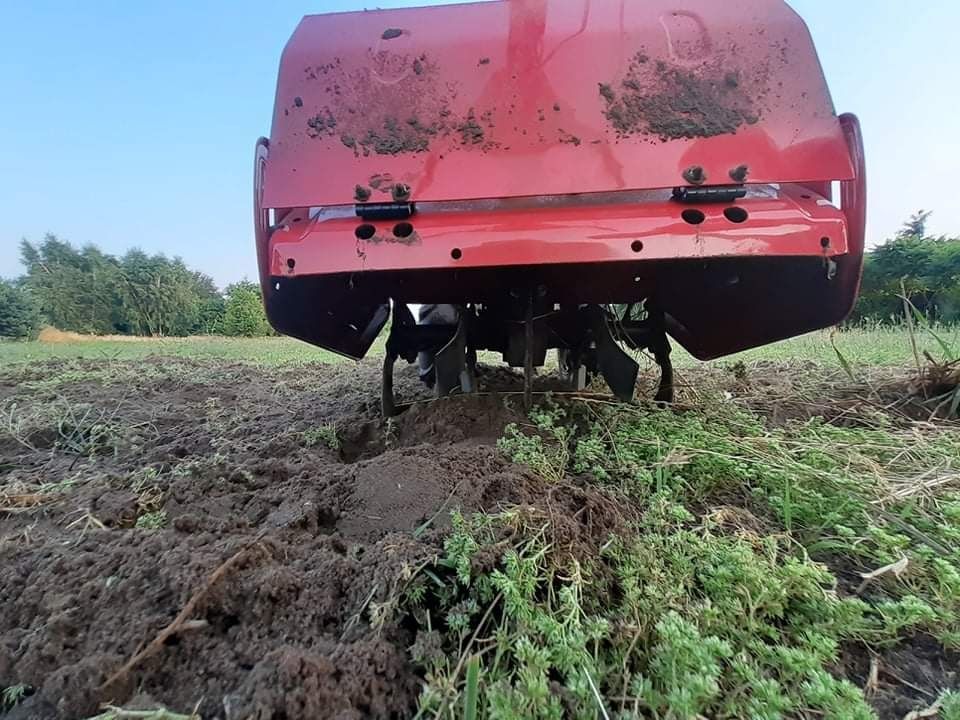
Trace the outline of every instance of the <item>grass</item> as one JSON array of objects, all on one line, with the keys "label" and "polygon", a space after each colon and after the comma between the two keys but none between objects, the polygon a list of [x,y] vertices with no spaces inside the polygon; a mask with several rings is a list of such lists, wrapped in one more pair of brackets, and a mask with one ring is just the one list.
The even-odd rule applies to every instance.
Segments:
[{"label": "grass", "polygon": [[269,365],[341,362],[343,357],[288,337],[234,338],[214,336],[181,338],[88,339],[78,342],[46,343],[42,342],[0,342],[0,365],[59,359],[137,360],[155,357],[169,357],[230,360]]},{"label": "grass", "polygon": [[19,683],[4,688],[0,694],[0,711],[6,712],[21,702],[31,689],[27,684]]},{"label": "grass", "polygon": [[[859,427],[835,427],[817,418],[772,429],[762,418],[715,397],[694,410],[641,408],[591,401],[545,406],[532,411],[528,425],[508,427],[499,449],[556,484],[574,475],[613,493],[623,514],[621,526],[577,548],[558,535],[556,519],[521,508],[493,515],[456,516],[444,555],[405,589],[405,608],[420,629],[412,653],[428,680],[421,699],[421,716],[455,719],[473,706],[479,685],[479,718],[637,717],[875,718],[862,690],[835,672],[844,650],[871,656],[916,637],[928,637],[946,650],[960,650],[960,436],[952,427],[902,425],[868,412]],[[939,717],[960,718],[960,699],[943,687]],[[476,572],[478,557],[497,557],[492,569]]]},{"label": "grass", "polygon": [[308,447],[313,447],[317,445],[322,444],[335,451],[340,449],[340,442],[336,425],[334,424],[325,424],[317,427],[305,430],[302,434],[304,445]]},{"label": "grass", "polygon": [[[188,338],[164,338],[92,339],[76,342],[51,343],[31,342],[0,342],[0,365],[56,359],[71,359],[138,360],[152,357],[213,358],[267,365],[344,362],[345,358],[294,339],[283,337],[254,338],[192,337]],[[846,328],[836,333],[835,340],[837,347],[851,364],[869,366],[911,365],[914,357],[906,329],[897,327]],[[831,331],[820,331],[735,355],[723,361],[728,362],[766,360],[775,361],[805,359],[832,365],[837,365],[837,355],[831,343]],[[928,332],[917,337],[920,352],[927,351],[939,356],[941,344]],[[699,364],[696,360],[678,348],[674,360],[681,367]],[[957,328],[940,331],[939,336],[959,348]],[[381,336],[370,353],[375,355],[381,352],[385,338]]]}]

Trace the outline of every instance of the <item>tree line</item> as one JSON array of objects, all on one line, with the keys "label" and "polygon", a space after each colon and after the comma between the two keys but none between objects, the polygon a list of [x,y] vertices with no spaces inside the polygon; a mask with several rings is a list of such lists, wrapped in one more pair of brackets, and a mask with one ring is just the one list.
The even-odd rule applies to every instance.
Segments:
[{"label": "tree line", "polygon": [[[26,273],[14,281],[0,280],[0,337],[30,338],[44,325],[81,333],[174,336],[205,334],[256,336],[272,333],[263,312],[259,286],[247,280],[230,285],[221,293],[209,276],[189,269],[181,259],[148,254],[136,248],[117,258],[89,245],[79,249],[53,235],[48,235],[37,245],[22,240],[20,250]],[[960,323],[960,238],[928,235],[926,228],[930,213],[922,211],[912,216],[895,236],[867,253],[860,299],[848,323],[896,324],[903,319],[903,295],[933,322]]]},{"label": "tree line", "polygon": [[908,220],[895,237],[875,248],[866,255],[860,298],[850,322],[866,321],[883,324],[900,322],[904,316],[904,296],[931,321],[952,324],[960,322],[960,237],[930,236],[925,229],[931,212],[921,211]]},{"label": "tree line", "polygon": [[35,336],[43,324],[78,333],[159,336],[180,336],[202,334],[257,336],[271,333],[263,311],[259,285],[246,281],[229,285],[222,294],[208,275],[189,269],[180,258],[169,258],[161,254],[151,255],[136,248],[119,257],[105,253],[93,245],[77,248],[49,233],[38,245],[23,239],[20,247],[21,261],[27,272],[14,281],[0,280],[0,337],[29,338]]}]

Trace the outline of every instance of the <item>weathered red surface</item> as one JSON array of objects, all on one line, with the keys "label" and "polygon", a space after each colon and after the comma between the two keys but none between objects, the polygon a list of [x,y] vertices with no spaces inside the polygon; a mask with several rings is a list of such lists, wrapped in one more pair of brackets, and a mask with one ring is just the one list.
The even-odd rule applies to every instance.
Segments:
[{"label": "weathered red surface", "polygon": [[[271,138],[257,143],[255,221],[260,275],[268,315],[277,330],[351,356],[362,358],[385,321],[390,302],[497,303],[513,288],[538,285],[549,299],[565,303],[621,303],[653,298],[668,316],[670,334],[698,358],[713,358],[834,324],[845,318],[856,300],[863,261],[866,191],[862,141],[855,116],[836,116],[807,28],[782,0],[514,0],[503,2],[305,17],[283,55]],[[407,221],[364,221],[354,214],[354,202],[388,202],[399,184],[408,186],[417,212]],[[681,204],[662,190],[701,182],[708,186],[747,183],[748,197],[727,203]],[[832,204],[831,181],[841,181],[841,209]],[[705,214],[700,224],[682,217],[690,209]]]},{"label": "weathered red surface", "polygon": [[353,203],[355,185],[365,186],[373,175],[387,173],[411,187],[416,201],[548,195],[676,186],[688,166],[703,166],[708,184],[728,184],[730,169],[747,164],[750,182],[841,180],[854,176],[847,148],[805,24],[780,0],[562,0],[516,0],[439,7],[309,16],[302,20],[284,51],[279,76],[263,202],[273,208]]},{"label": "weathered red surface", "polygon": [[[671,201],[574,205],[543,208],[533,204],[521,209],[469,209],[462,212],[423,212],[406,221],[375,221],[368,223],[355,217],[314,221],[305,213],[295,213],[273,233],[269,261],[270,275],[291,277],[306,274],[375,271],[408,267],[421,269],[512,266],[623,261],[770,256],[835,256],[847,253],[848,241],[843,213],[803,187],[792,186],[777,197],[748,199],[726,204],[706,204],[696,208]],[[362,225],[371,225],[377,232],[367,240],[356,237],[356,230]],[[705,220],[695,226],[683,219],[683,212],[703,213]],[[733,208],[746,212],[748,218],[740,224],[725,216]],[[398,238],[393,229],[403,223],[413,227],[412,234]]]}]

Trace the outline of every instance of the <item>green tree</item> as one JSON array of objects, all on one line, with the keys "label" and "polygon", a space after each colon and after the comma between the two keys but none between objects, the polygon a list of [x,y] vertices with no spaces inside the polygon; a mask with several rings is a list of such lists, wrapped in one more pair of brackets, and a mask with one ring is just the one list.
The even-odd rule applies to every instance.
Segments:
[{"label": "green tree", "polygon": [[912,237],[923,238],[926,234],[926,225],[929,218],[932,214],[932,211],[927,211],[921,210],[911,216],[908,221],[904,223],[901,229],[898,233],[897,237]]},{"label": "green tree", "polygon": [[21,258],[28,271],[22,282],[36,297],[41,311],[48,322],[61,329],[87,333],[114,333],[152,335],[187,335],[203,332],[215,332],[221,323],[224,300],[209,276],[190,270],[179,257],[170,259],[161,254],[151,256],[139,249],[132,249],[119,259],[92,246],[77,249],[53,235],[48,235],[36,246],[25,240],[21,244]]},{"label": "green tree", "polygon": [[933,320],[948,322],[960,322],[960,238],[934,237],[926,235],[926,223],[931,213],[920,211],[908,220],[896,236],[866,254],[860,300],[852,320],[867,319],[877,322],[897,321],[903,316],[903,305],[900,296],[904,290],[911,303]]},{"label": "green tree", "polygon": [[116,304],[115,289],[117,268],[115,259],[91,245],[78,250],[68,243],[49,233],[37,247],[25,240],[21,242],[21,258],[28,271],[22,283],[37,299],[40,310],[47,322],[61,329],[89,333],[113,333]]},{"label": "green tree", "polygon": [[31,339],[36,336],[41,322],[40,313],[35,300],[23,287],[9,281],[0,279],[0,337],[22,339]]},{"label": "green tree", "polygon": [[272,332],[265,315],[260,288],[258,284],[246,280],[227,286],[226,300],[223,323],[223,334],[231,336],[242,336],[251,337],[268,335]]}]

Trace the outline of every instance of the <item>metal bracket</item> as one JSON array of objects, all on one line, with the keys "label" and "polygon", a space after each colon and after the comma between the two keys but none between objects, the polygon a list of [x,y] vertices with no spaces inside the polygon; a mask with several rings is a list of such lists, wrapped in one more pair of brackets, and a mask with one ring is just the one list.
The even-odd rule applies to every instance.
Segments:
[{"label": "metal bracket", "polygon": [[355,204],[355,214],[359,217],[365,220],[400,220],[410,218],[415,212],[415,206],[413,202],[393,202],[391,203],[375,203]]},{"label": "metal bracket", "polygon": [[682,203],[728,203],[746,196],[747,192],[743,186],[712,186],[710,187],[674,187],[672,193],[673,199]]}]

